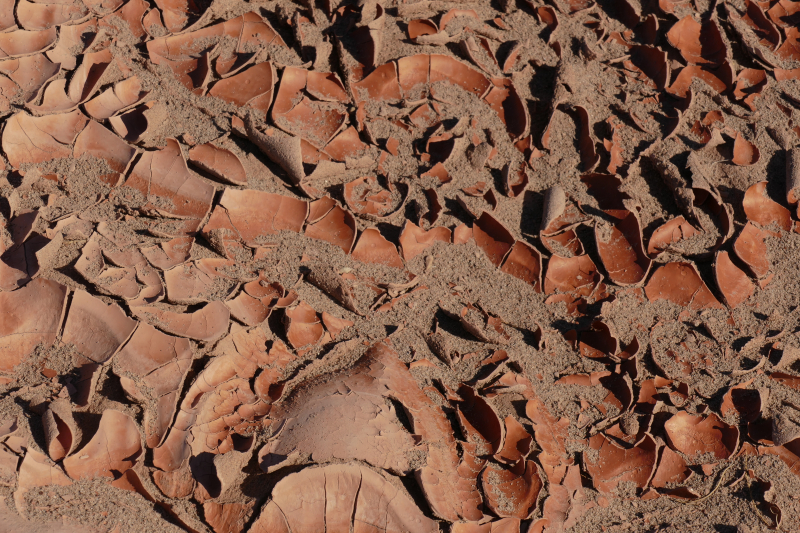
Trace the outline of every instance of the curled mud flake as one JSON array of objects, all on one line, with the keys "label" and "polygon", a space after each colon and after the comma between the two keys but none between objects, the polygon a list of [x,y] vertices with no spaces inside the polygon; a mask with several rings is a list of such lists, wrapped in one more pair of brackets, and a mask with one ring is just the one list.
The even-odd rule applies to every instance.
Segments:
[{"label": "curled mud flake", "polygon": [[680,252],[680,248],[676,246],[680,241],[688,239],[702,233],[686,220],[682,215],[669,220],[657,228],[653,233],[648,243],[648,253],[652,258],[663,252],[668,250]]},{"label": "curled mud flake", "polygon": [[116,133],[125,140],[132,143],[138,142],[142,138],[149,128],[149,124],[145,112],[152,108],[155,103],[151,101],[137,106],[127,112],[109,118],[109,122]]},{"label": "curled mud flake", "polygon": [[99,22],[101,26],[110,26],[115,27],[116,25],[114,18],[118,18],[126,23],[132,35],[137,39],[141,41],[148,35],[143,25],[143,18],[150,7],[150,4],[144,0],[129,0],[123,4],[121,8],[103,17]]},{"label": "curled mud flake", "polygon": [[567,258],[556,255],[550,257],[544,281],[544,289],[546,294],[553,294],[557,290],[562,292],[579,294],[585,296],[590,295],[603,279],[596,266],[590,257],[584,254]]},{"label": "curled mud flake", "polygon": [[598,433],[589,439],[589,447],[598,452],[597,460],[593,462],[586,459],[585,465],[592,478],[595,489],[603,493],[614,492],[620,482],[630,482],[639,488],[644,488],[651,477],[656,466],[657,450],[656,442],[648,434],[633,447],[624,447],[602,433]]},{"label": "curled mud flake", "polygon": [[286,309],[284,321],[286,328],[286,332],[287,338],[292,346],[301,354],[309,349],[321,341],[324,334],[324,328],[315,310],[305,302],[301,301],[298,305],[292,308]]},{"label": "curled mud flake", "polygon": [[17,510],[22,513],[25,507],[25,493],[32,489],[39,487],[62,486],[67,486],[72,485],[72,481],[63,473],[62,469],[54,464],[44,455],[32,448],[28,448],[25,452],[25,455],[19,467],[19,472],[17,478],[17,489],[14,494],[14,498]]},{"label": "curled mud flake", "polygon": [[69,476],[74,480],[99,477],[114,477],[113,472],[122,473],[132,468],[142,451],[141,438],[137,425],[131,417],[124,413],[111,409],[107,409],[103,411],[97,431],[89,442],[78,452],[63,461],[64,469]]},{"label": "curled mud flake", "polygon": [[281,195],[251,190],[238,190],[227,188],[220,199],[220,204],[227,212],[230,222],[246,245],[256,247],[261,239],[265,237],[275,235],[284,230],[300,232],[308,214],[308,202]]},{"label": "curled mud flake", "polygon": [[800,7],[794,0],[779,0],[778,2],[774,2],[772,6],[767,10],[767,14],[773,23],[784,28],[793,24],[796,22],[797,16],[800,11]]},{"label": "curled mud flake", "polygon": [[355,325],[352,321],[336,317],[331,315],[326,312],[322,312],[322,321],[326,329],[331,335],[334,340],[345,328]]},{"label": "curled mud flake", "polygon": [[760,152],[755,144],[745,139],[738,131],[734,142],[732,163],[741,166],[751,166],[758,162],[760,158]]},{"label": "curled mud flake", "polygon": [[383,217],[392,211],[393,207],[391,196],[391,192],[379,185],[376,177],[372,176],[367,176],[355,180],[345,185],[344,190],[344,198],[347,205],[354,213],[364,215],[372,215],[376,217]]},{"label": "curled mud flake", "polygon": [[172,334],[196,340],[211,342],[221,337],[227,332],[230,313],[222,302],[211,302],[199,310],[188,313],[177,313],[153,307],[139,306],[131,307],[131,313],[141,320],[147,321],[165,331]]},{"label": "curled mud flake", "polygon": [[136,149],[130,146],[109,130],[92,120],[86,126],[76,139],[73,151],[73,157],[78,158],[84,154],[88,154],[105,161],[115,174],[99,176],[101,180],[112,186],[117,185],[122,178],[122,174],[126,172],[136,153]]},{"label": "curled mud flake", "polygon": [[264,133],[258,130],[249,118],[245,122],[245,127],[248,139],[252,142],[274,162],[280,166],[287,174],[292,184],[297,185],[305,178],[300,138],[283,133],[270,127]]},{"label": "curled mud flake", "polygon": [[475,445],[471,453],[477,456],[485,456],[492,455],[498,452],[504,439],[504,428],[496,412],[487,401],[477,395],[473,389],[465,385],[461,385],[458,390],[458,395],[462,400],[457,403],[457,413],[460,426],[466,437],[467,441]]},{"label": "curled mud flake", "polygon": [[692,415],[684,411],[680,411],[669,419],[664,426],[670,447],[691,458],[711,453],[718,459],[727,459],[736,451],[739,441],[739,430],[734,426],[730,426],[721,421],[714,413],[705,417]]},{"label": "curled mud flake", "polygon": [[[429,83],[430,55],[426,54],[416,54],[418,55],[408,56],[398,59],[397,64],[399,85],[404,99],[410,102],[418,102],[426,98],[429,93]],[[416,122],[412,116],[416,113],[422,113],[426,110],[431,113],[429,105],[425,104],[412,114],[410,118],[415,125]]]},{"label": "curled mud flake", "polygon": [[533,247],[522,241],[515,241],[510,251],[506,256],[505,260],[502,265],[501,271],[518,278],[533,286],[535,292],[542,292],[542,258],[540,253]]},{"label": "curled mud flake", "polygon": [[224,303],[230,310],[232,316],[249,326],[258,325],[268,318],[273,308],[290,305],[294,300],[288,301],[291,295],[287,296],[284,287],[277,282],[269,283],[262,273],[257,280],[245,284],[242,292],[235,298]]},{"label": "curled mud flake", "polygon": [[107,304],[83,291],[76,291],[72,297],[64,327],[62,338],[63,343],[73,344],[81,355],[94,362],[102,364],[109,360],[123,343],[130,337],[137,325],[136,321],[127,317],[124,311],[115,304]]},{"label": "curled mud flake", "polygon": [[221,181],[234,185],[247,185],[247,177],[246,172],[239,158],[234,153],[227,149],[215,145],[211,143],[193,146],[189,151],[189,161],[195,165]]},{"label": "curled mud flake", "polygon": [[44,30],[84,18],[88,11],[82,3],[77,5],[73,4],[62,4],[56,3],[50,4],[29,2],[26,0],[17,1],[16,12],[17,19],[21,27],[27,30]]},{"label": "curled mud flake", "polygon": [[482,342],[497,344],[508,344],[510,337],[503,327],[503,323],[501,319],[471,305],[468,305],[462,309],[460,317],[461,324],[469,333]]},{"label": "curled mud flake", "polygon": [[577,116],[579,129],[578,138],[579,151],[584,172],[588,172],[594,169],[597,165],[600,159],[595,147],[596,142],[592,132],[592,120],[587,109],[581,106],[574,106],[574,110]]},{"label": "curled mud flake", "polygon": [[790,211],[768,197],[767,189],[767,181],[762,181],[753,185],[746,191],[742,202],[742,206],[749,220],[763,226],[775,225],[785,231],[790,231],[792,227],[792,221]]},{"label": "curled mud flake", "polygon": [[768,84],[768,78],[765,70],[758,69],[744,69],[738,74],[734,91],[734,96],[742,101],[753,113],[757,110],[755,104],[756,99],[762,96],[761,94]]},{"label": "curled mud flake", "polygon": [[530,119],[526,105],[520,97],[511,79],[504,79],[500,80],[493,80],[489,93],[483,98],[495,112],[504,124],[506,124],[509,135],[513,142],[523,137],[528,133],[530,124]]},{"label": "curled mud flake", "polygon": [[398,77],[397,66],[393,61],[380,66],[362,80],[353,84],[353,89],[356,103],[366,100],[385,101],[398,101],[402,98],[400,88]]},{"label": "curled mud flake", "polygon": [[[259,452],[260,467],[267,472],[274,472],[288,466],[305,463],[312,457],[315,462],[360,460],[398,474],[410,473],[409,454],[413,449],[415,440],[398,420],[396,408],[385,401],[384,381],[365,365],[370,359],[358,361],[354,367],[328,374],[324,382],[314,379],[305,379],[292,385],[292,390],[274,405],[269,418],[280,422],[282,428]],[[352,350],[353,340],[336,346],[343,351]],[[318,426],[318,431],[309,431],[311,425]]]},{"label": "curled mud flake", "polygon": [[488,213],[483,212],[473,225],[473,230],[475,241],[477,246],[482,249],[489,259],[496,267],[500,267],[504,259],[516,241],[508,229],[500,222]]},{"label": "curled mud flake", "polygon": [[[457,60],[451,57],[437,54],[431,54],[430,59],[430,83],[444,82],[461,87],[465,90],[474,94],[479,97],[483,97],[491,87],[492,85],[488,78],[468,65]],[[436,90],[432,87],[434,94]]]},{"label": "curled mud flake", "polygon": [[451,9],[441,17],[440,22],[440,26],[442,30],[445,30],[448,24],[453,20],[459,17],[471,18],[477,20],[478,20],[478,14],[475,10],[471,9]]},{"label": "curled mud flake", "polygon": [[637,215],[632,211],[615,211],[610,226],[604,228],[598,223],[595,228],[595,234],[597,249],[610,280],[619,285],[634,285],[643,281],[649,271],[651,263],[643,248],[641,228]]},{"label": "curled mud flake", "polygon": [[[734,414],[746,422],[753,422],[761,416],[763,404],[761,393],[757,390],[748,389],[755,379],[751,379],[743,383],[730,387],[724,395],[720,410],[721,415],[726,417],[730,414]],[[776,441],[775,436],[775,432],[773,429],[773,441]],[[776,446],[784,443],[782,442],[775,442]]]},{"label": "curled mud flake", "polygon": [[428,178],[428,177],[436,179],[442,184],[450,182],[452,179],[443,163],[437,162],[433,167],[424,173],[419,177],[424,178]]},{"label": "curled mud flake", "polygon": [[155,245],[141,249],[142,253],[149,263],[160,270],[165,271],[170,269],[177,265],[185,262],[189,259],[192,246],[195,238],[187,236],[188,237],[177,237],[171,240]]},{"label": "curled mud flake", "polygon": [[494,457],[497,460],[509,464],[514,464],[528,455],[531,449],[533,438],[517,420],[511,416],[507,416],[504,421],[505,429],[505,437],[502,449],[500,449]]},{"label": "curled mud flake", "polygon": [[38,278],[12,292],[0,292],[0,351],[3,355],[0,359],[0,373],[12,373],[14,367],[25,360],[35,349],[38,345],[48,347],[53,344],[59,331],[66,304],[67,288],[54,281]]},{"label": "curled mud flake", "polygon": [[147,204],[142,208],[147,212],[161,214],[168,217],[198,220],[204,218],[210,210],[214,192],[213,186],[191,175],[177,140],[169,138],[165,148],[155,151],[146,151],[137,162],[123,186],[136,190],[147,198]]},{"label": "curled mud flake", "polygon": [[353,288],[355,284],[355,277],[350,277],[346,278],[339,274],[328,265],[321,265],[317,264],[311,266],[306,277],[308,281],[330,296],[330,297],[339,302],[347,309],[363,317],[364,313],[359,307]]},{"label": "curled mud flake", "polygon": [[722,308],[722,306],[716,299],[700,276],[696,268],[692,263],[684,262],[670,262],[656,269],[645,287],[645,292],[648,299],[653,300],[665,299],[681,306],[697,310]]},{"label": "curled mud flake", "polygon": [[100,94],[84,104],[84,108],[89,116],[97,120],[102,120],[107,119],[113,116],[123,109],[139,104],[150,92],[143,90],[141,81],[138,77],[134,76],[121,81],[107,89]]},{"label": "curled mud flake", "polygon": [[352,214],[338,206],[335,206],[321,219],[316,223],[308,225],[305,230],[305,235],[311,238],[322,240],[339,247],[343,250],[345,254],[350,254],[356,239],[357,232],[355,220]]},{"label": "curled mud flake", "polygon": [[[52,63],[43,53],[34,55],[0,61],[0,72],[15,82],[21,92],[23,101],[29,102],[36,99],[47,82],[55,78],[61,70],[59,63]],[[14,89],[7,86],[9,91]]]},{"label": "curled mud flake", "polygon": [[604,359],[612,355],[616,355],[619,349],[619,342],[616,336],[610,327],[601,321],[592,322],[592,329],[581,333],[578,346],[581,356],[594,359]]},{"label": "curled mud flake", "polygon": [[755,292],[755,285],[743,270],[742,270],[732,262],[727,251],[718,252],[714,266],[714,272],[717,285],[724,298],[727,305],[732,308],[736,308],[750,297]]},{"label": "curled mud flake", "polygon": [[203,503],[203,512],[205,521],[210,525],[215,533],[242,533],[244,530],[253,512],[254,501],[243,503],[219,503],[212,501],[207,501]]},{"label": "curled mud flake", "polygon": [[366,467],[349,464],[320,467],[311,467],[283,478],[272,491],[272,498],[264,507],[250,529],[251,533],[287,533],[305,531],[346,531],[354,527],[358,530],[366,528],[382,531],[407,531],[415,533],[433,533],[438,531],[438,524],[425,516],[412,499],[381,475]]},{"label": "curled mud flake", "polygon": [[324,147],[324,153],[335,161],[345,162],[349,158],[355,158],[362,154],[368,148],[366,144],[361,141],[355,128],[352,125],[337,135]]},{"label": "curled mud flake", "polygon": [[402,255],[405,261],[410,261],[436,242],[450,243],[452,237],[450,229],[442,227],[433,228],[427,231],[419,227],[409,220],[405,220],[403,230],[399,238],[399,242]]},{"label": "curled mud flake", "polygon": [[417,38],[424,35],[433,35],[439,33],[439,29],[434,21],[427,19],[417,19],[409,21],[407,30],[408,36],[412,41],[416,41]]},{"label": "curled mud flake", "polygon": [[690,65],[681,69],[671,86],[665,90],[670,93],[681,98],[687,98],[691,93],[691,87],[692,81],[696,78],[701,80],[712,89],[718,93],[722,93],[732,86],[734,78],[733,72],[729,63],[725,62],[719,67],[715,69],[702,65]]},{"label": "curled mud flake", "polygon": [[81,440],[82,432],[73,418],[71,405],[65,400],[57,400],[49,405],[42,416],[42,422],[48,454],[53,461],[60,461],[73,452]]},{"label": "curled mud flake", "polygon": [[299,136],[306,140],[312,145],[320,148],[327,145],[346,123],[346,114],[339,109],[332,109],[320,108],[319,104],[304,96],[291,110],[281,114],[276,114],[273,109],[274,120],[283,129],[288,132]]},{"label": "curled mud flake", "polygon": [[583,254],[583,247],[575,232],[574,228],[585,220],[585,217],[572,202],[568,203],[564,189],[557,185],[547,190],[545,194],[543,215],[540,230],[540,237],[543,243],[552,253],[564,255],[568,254],[579,255]]},{"label": "curled mud flake", "polygon": [[58,115],[50,115],[42,117],[33,117],[24,113],[19,113],[9,118],[2,135],[2,148],[12,166],[17,168],[26,163],[39,163],[58,158],[65,158],[70,156],[72,152],[70,146],[86,125],[88,120],[80,111],[76,110],[70,113]]},{"label": "curled mud flake", "polygon": [[522,519],[528,518],[534,509],[543,485],[535,462],[522,459],[512,466],[507,466],[490,462],[481,475],[481,480],[487,507],[501,517],[510,517]]},{"label": "curled mud flake", "polygon": [[669,447],[666,446],[662,448],[661,456],[650,484],[656,488],[665,488],[670,484],[677,484],[682,483],[688,479],[693,473],[688,467],[683,457],[674,451]]},{"label": "curled mud flake", "polygon": [[403,269],[404,265],[395,245],[382,236],[379,230],[375,228],[368,228],[360,233],[357,243],[352,251],[353,258],[364,263],[382,264],[390,267]]},{"label": "curled mud flake", "polygon": [[[786,199],[788,204],[792,205],[797,204],[800,199],[800,146],[786,151],[786,172],[785,176],[786,188]],[[797,209],[800,211],[800,204]]]},{"label": "curled mud flake", "polygon": [[524,165],[522,165],[515,170],[512,170],[511,164],[506,164],[503,170],[503,175],[505,190],[506,194],[511,198],[515,198],[521,195],[526,188],[529,182],[529,178]]},{"label": "curled mud flake", "polygon": [[635,75],[635,78],[650,86],[655,89],[664,89],[669,81],[671,70],[667,52],[663,52],[659,48],[650,46],[637,45],[631,47],[629,53],[630,57],[623,62],[623,66],[632,73],[627,75]]},{"label": "curled mud flake", "polygon": [[332,102],[349,103],[350,99],[338,74],[318,71],[309,71],[307,75],[306,91],[319,100]]},{"label": "curled mud flake", "polygon": [[777,456],[789,469],[794,474],[800,476],[800,438],[780,446],[759,446],[758,449],[759,454],[767,454]]},{"label": "curled mud flake", "polygon": [[728,51],[720,33],[717,23],[713,20],[706,20],[702,23],[698,23],[692,16],[688,15],[673,25],[667,34],[667,38],[671,45],[677,49],[688,63],[699,65],[709,64],[714,65],[720,65],[727,59]]},{"label": "curled mud flake", "polygon": [[48,82],[44,90],[41,105],[33,105],[32,101],[27,103],[25,107],[38,116],[45,115],[53,113],[68,112],[76,108],[78,104],[70,99],[66,93],[66,79],[58,79]]},{"label": "curled mud flake", "polygon": [[768,253],[768,249],[765,241],[769,237],[778,235],[773,232],[759,228],[751,222],[748,222],[734,242],[733,249],[737,257],[743,261],[752,275],[759,279],[765,278],[769,273],[771,265],[771,261]]},{"label": "curled mud flake", "polygon": [[800,61],[800,30],[795,27],[789,27],[785,29],[786,38],[779,48],[776,50],[775,54],[780,58],[786,61],[790,61],[795,62]]},{"label": "curled mud flake", "polygon": [[84,54],[81,65],[74,72],[70,80],[67,93],[70,99],[77,103],[81,103],[89,99],[99,87],[99,83],[106,69],[112,61],[113,57],[110,48],[102,51],[98,52]]},{"label": "curled mud flake", "polygon": [[756,1],[752,0],[746,0],[745,4],[746,8],[746,12],[741,18],[747,25],[751,27],[760,39],[759,43],[773,51],[780,45],[781,39],[781,35],[775,26],[767,17],[762,9]]},{"label": "curled mud flake", "polygon": [[52,46],[56,42],[57,34],[56,28],[47,29],[38,31],[17,30],[0,34],[0,58],[4,58],[21,56],[33,54],[44,51]]}]

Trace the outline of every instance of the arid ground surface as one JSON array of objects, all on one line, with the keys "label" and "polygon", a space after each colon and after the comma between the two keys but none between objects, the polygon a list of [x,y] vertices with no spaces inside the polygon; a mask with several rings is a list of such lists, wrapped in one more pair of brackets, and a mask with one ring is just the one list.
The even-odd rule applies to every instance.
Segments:
[{"label": "arid ground surface", "polygon": [[654,531],[746,533],[800,529],[800,127],[800,2],[788,0],[267,0],[0,0],[0,509],[0,532],[501,533]]}]

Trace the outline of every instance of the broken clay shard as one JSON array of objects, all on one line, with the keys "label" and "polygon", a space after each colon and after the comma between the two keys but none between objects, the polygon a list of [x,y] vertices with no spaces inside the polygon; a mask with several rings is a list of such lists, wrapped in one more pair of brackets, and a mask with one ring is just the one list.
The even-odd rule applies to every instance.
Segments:
[{"label": "broken clay shard", "polygon": [[681,306],[697,310],[719,308],[723,307],[716,299],[700,276],[696,268],[692,263],[684,262],[671,262],[656,269],[645,287],[645,292],[649,300],[667,300]]},{"label": "broken clay shard", "polygon": [[121,473],[133,467],[142,450],[141,443],[141,437],[136,424],[132,418],[126,414],[112,409],[107,409],[103,413],[97,430],[93,437],[80,451],[64,460],[64,470],[74,480],[99,477],[113,477],[113,471]]}]

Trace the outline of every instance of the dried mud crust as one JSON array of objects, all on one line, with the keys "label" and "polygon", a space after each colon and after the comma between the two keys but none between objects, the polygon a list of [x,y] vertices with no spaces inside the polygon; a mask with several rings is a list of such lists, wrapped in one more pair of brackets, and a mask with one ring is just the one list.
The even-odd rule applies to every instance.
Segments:
[{"label": "dried mud crust", "polygon": [[800,3],[789,0],[499,0],[495,2],[319,0],[32,3],[20,0],[0,12],[0,163],[0,529],[36,531],[261,533],[348,530],[471,533],[589,531],[791,531],[800,526],[800,271],[800,127],[794,121],[800,105]]}]

